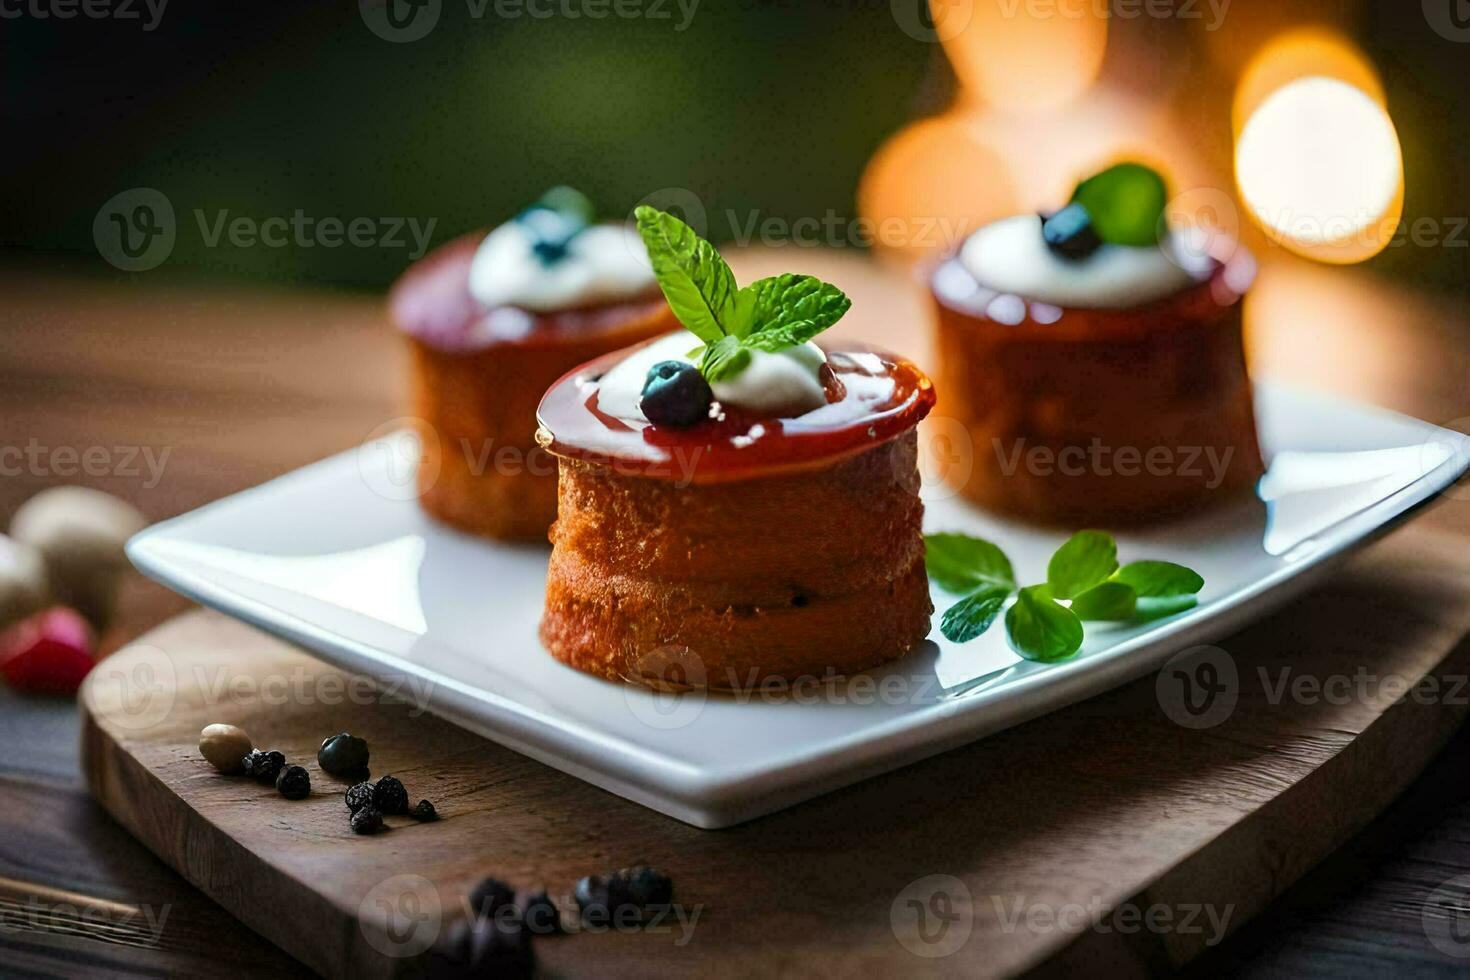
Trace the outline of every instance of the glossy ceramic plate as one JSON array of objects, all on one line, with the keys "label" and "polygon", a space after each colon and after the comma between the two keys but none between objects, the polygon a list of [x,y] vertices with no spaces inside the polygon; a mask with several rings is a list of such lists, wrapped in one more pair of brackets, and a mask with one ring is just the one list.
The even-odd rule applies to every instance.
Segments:
[{"label": "glossy ceramic plate", "polygon": [[[137,567],[174,590],[308,648],[339,667],[380,678],[444,718],[582,779],[697,826],[713,828],[747,820],[1060,708],[1155,670],[1174,653],[1231,632],[1296,593],[1339,558],[1401,522],[1458,480],[1470,462],[1470,440],[1453,432],[1380,409],[1266,384],[1257,388],[1262,440],[1272,463],[1256,501],[1118,539],[1123,560],[1149,556],[1188,563],[1207,579],[1199,607],[1174,618],[1138,627],[1092,627],[1078,657],[1047,666],[1020,660],[1006,645],[1003,627],[960,647],[934,636],[912,655],[871,675],[739,696],[667,693],[593,679],[554,662],[537,641],[547,555],[545,548],[496,546],[446,529],[424,518],[413,498],[413,436],[394,434],[149,529],[129,543]],[[1065,535],[999,522],[936,489],[928,493],[926,527],[985,535],[1003,546],[1023,576],[1043,577],[1046,560]],[[953,599],[936,594],[939,611]]]}]

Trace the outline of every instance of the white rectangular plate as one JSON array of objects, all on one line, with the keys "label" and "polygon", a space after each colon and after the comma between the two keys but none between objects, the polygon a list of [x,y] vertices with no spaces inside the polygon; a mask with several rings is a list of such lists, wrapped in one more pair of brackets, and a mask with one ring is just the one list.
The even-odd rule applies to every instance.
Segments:
[{"label": "white rectangular plate", "polygon": [[[1207,583],[1198,608],[1169,620],[1127,628],[1091,627],[1081,654],[1066,662],[1045,666],[1017,659],[999,627],[969,645],[953,645],[938,635],[938,616],[953,598],[938,593],[932,640],[895,665],[862,678],[799,686],[750,697],[660,693],[587,677],[552,660],[537,639],[547,554],[544,548],[496,546],[446,529],[425,518],[412,498],[412,437],[393,435],[148,529],[130,543],[129,554],[140,570],[185,595],[300,644],[345,669],[381,678],[442,717],[580,778],[697,826],[713,828],[747,820],[1052,711],[1153,671],[1176,652],[1230,632],[1292,595],[1342,556],[1386,531],[1457,481],[1470,461],[1470,438],[1407,417],[1294,389],[1261,384],[1258,399],[1262,438],[1273,465],[1257,500],[1152,530],[1118,536],[1122,561],[1145,557],[1177,560],[1200,571]],[[1005,523],[934,490],[927,494],[926,528],[979,533],[1004,547],[1023,579],[1043,579],[1047,557],[1066,535]]]}]

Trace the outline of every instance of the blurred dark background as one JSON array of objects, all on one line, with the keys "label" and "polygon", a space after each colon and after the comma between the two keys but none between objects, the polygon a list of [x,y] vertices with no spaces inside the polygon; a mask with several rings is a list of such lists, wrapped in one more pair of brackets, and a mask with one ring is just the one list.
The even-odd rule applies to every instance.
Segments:
[{"label": "blurred dark background", "polygon": [[[162,271],[174,274],[381,289],[410,261],[411,235],[402,247],[237,247],[207,243],[196,218],[289,216],[433,219],[432,242],[502,220],[552,183],[574,183],[613,216],[662,188],[688,188],[717,216],[729,209],[785,217],[855,213],[858,182],[875,150],[910,120],[943,109],[955,88],[941,45],[914,38],[899,24],[913,0],[699,0],[688,18],[677,0],[644,0],[642,17],[497,16],[494,0],[476,17],[468,0],[445,0],[435,27],[419,40],[394,44],[375,34],[357,3],[302,5],[169,3],[159,13],[140,0],[108,17],[58,16],[69,0],[5,0],[3,20],[5,218],[0,242],[15,263],[40,259],[125,277],[98,258],[92,223],[104,201],[135,186],[160,189],[178,212],[178,240]],[[1312,3],[1235,0],[1219,30],[1247,49],[1279,27],[1322,19],[1361,45],[1379,71],[1403,149],[1406,181],[1404,220],[1465,214],[1470,184],[1470,46],[1435,32],[1419,2],[1334,0]],[[1141,90],[1230,85],[1206,72],[1203,29],[1199,21],[1114,18],[1102,77]],[[1470,269],[1469,231],[1459,247],[1386,250],[1367,264],[1377,272],[1447,290],[1462,289]],[[711,237],[729,237],[730,230],[712,220]],[[1214,122],[1229,140],[1229,117]]]}]

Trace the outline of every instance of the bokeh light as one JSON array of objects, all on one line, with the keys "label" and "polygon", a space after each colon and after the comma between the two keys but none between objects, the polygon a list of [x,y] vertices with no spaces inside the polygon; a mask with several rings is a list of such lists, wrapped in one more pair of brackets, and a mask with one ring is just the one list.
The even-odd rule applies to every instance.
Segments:
[{"label": "bokeh light", "polygon": [[1106,49],[1109,17],[1105,5],[1085,3],[1034,5],[1022,2],[1008,3],[993,0],[929,0],[932,13],[947,53],[968,96],[1000,109],[1024,111],[1065,105],[1086,90],[1098,76]]},{"label": "bokeh light", "polygon": [[1364,90],[1337,78],[1312,76],[1290,81],[1263,99],[1242,127],[1236,149],[1236,180],[1247,208],[1273,238],[1295,252],[1322,261],[1344,263],[1363,261],[1388,245],[1402,213],[1403,193],[1402,157],[1397,133],[1384,107]]}]

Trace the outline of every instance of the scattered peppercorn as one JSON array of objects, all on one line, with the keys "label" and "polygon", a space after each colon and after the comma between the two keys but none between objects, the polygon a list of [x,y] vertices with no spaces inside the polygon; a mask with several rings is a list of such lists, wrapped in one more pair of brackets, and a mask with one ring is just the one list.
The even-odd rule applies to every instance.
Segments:
[{"label": "scattered peppercorn", "polygon": [[522,922],[526,930],[535,935],[549,935],[561,931],[560,912],[545,890],[525,894],[518,902]]},{"label": "scattered peppercorn", "polygon": [[666,905],[672,901],[672,883],[668,877],[647,866],[637,866],[616,871],[607,876],[593,875],[582,878],[575,886],[574,896],[585,922],[594,925],[607,925],[615,916],[618,921],[642,921],[651,906]]},{"label": "scattered peppercorn", "polygon": [[245,774],[264,784],[273,784],[286,763],[284,754],[275,750],[265,751],[253,750],[242,758],[242,767]]},{"label": "scattered peppercorn", "polygon": [[483,880],[470,891],[469,904],[473,914],[481,918],[493,918],[500,909],[507,906],[514,907],[515,901],[515,891],[509,884],[492,877]]},{"label": "scattered peppercorn", "polygon": [[376,783],[373,793],[373,805],[384,814],[403,814],[407,812],[409,804],[408,795],[401,781],[390,775],[385,775]]},{"label": "scattered peppercorn", "polygon": [[318,762],[322,770],[330,775],[345,776],[367,768],[369,763],[369,747],[364,739],[343,732],[327,737],[323,742],[318,753]]},{"label": "scattered peppercorn", "polygon": [[276,789],[286,798],[295,800],[307,797],[310,793],[310,779],[308,771],[300,766],[292,765],[284,767],[280,772],[276,782]]},{"label": "scattered peppercorn", "polygon": [[353,812],[350,818],[350,826],[355,833],[365,835],[375,833],[383,827],[383,814],[371,804],[360,808]]},{"label": "scattered peppercorn", "polygon": [[431,949],[424,965],[424,976],[430,978],[489,976],[515,978],[532,976],[534,963],[531,936],[516,920],[473,918],[458,919],[447,929],[442,940]]},{"label": "scattered peppercorn", "polygon": [[345,800],[348,809],[354,813],[373,802],[374,786],[371,782],[362,782],[352,786],[346,791]]},{"label": "scattered peppercorn", "polygon": [[439,817],[433,804],[429,801],[425,799],[420,801],[410,812],[410,816],[419,821],[426,822],[437,821]]},{"label": "scattered peppercorn", "polygon": [[600,875],[590,875],[579,879],[575,886],[573,896],[580,911],[583,922],[595,926],[602,926],[607,924],[610,918],[608,881]]},{"label": "scattered peppercorn", "polygon": [[672,900],[672,883],[669,877],[647,866],[637,866],[615,872],[608,881],[612,897],[643,907],[669,904]]}]

